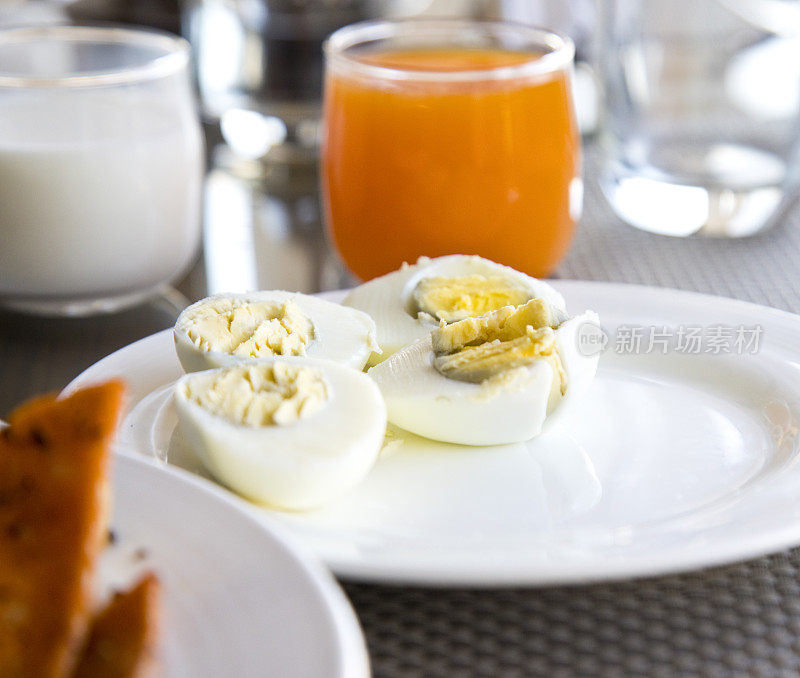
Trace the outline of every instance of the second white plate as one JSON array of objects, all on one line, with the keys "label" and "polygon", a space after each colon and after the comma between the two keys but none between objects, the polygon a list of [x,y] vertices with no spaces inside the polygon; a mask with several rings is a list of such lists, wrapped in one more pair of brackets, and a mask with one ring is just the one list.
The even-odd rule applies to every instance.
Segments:
[{"label": "second white plate", "polygon": [[[796,466],[798,417],[800,413],[800,318],[787,313],[732,300],[657,288],[567,281],[555,283],[573,312],[596,309],[610,338],[595,383],[583,399],[543,436],[526,444],[479,448],[440,444],[402,433],[397,447],[384,453],[366,480],[352,493],[324,509],[298,514],[277,513],[253,506],[254,513],[277,519],[341,576],[357,580],[438,585],[542,585],[652,575],[729,562],[800,544],[800,467]],[[181,374],[169,330],[123,348],[85,371],[68,388],[120,375],[128,381],[132,396],[119,447],[164,459],[200,474],[204,473],[176,431],[170,386]]]},{"label": "second white plate", "polygon": [[115,459],[113,498],[115,544],[104,551],[98,583],[102,592],[129,585],[141,570],[154,570],[164,583],[163,678],[201,678],[278,676],[288,678],[367,678],[370,674],[364,641],[353,610],[332,577],[321,565],[299,553],[280,530],[264,525],[226,492],[183,472],[159,468],[145,460],[121,454]]}]

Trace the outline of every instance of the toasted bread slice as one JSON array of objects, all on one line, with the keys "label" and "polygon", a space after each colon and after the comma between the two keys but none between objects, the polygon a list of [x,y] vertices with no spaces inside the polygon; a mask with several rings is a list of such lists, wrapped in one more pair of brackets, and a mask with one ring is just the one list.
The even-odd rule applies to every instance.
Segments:
[{"label": "toasted bread slice", "polygon": [[158,640],[160,620],[159,609],[160,587],[158,580],[153,574],[148,574],[130,591],[116,594],[93,622],[88,641],[73,678],[154,678],[159,675]]},{"label": "toasted bread slice", "polygon": [[91,613],[92,583],[96,561],[106,539],[109,497],[108,468],[110,461],[109,447],[121,408],[124,388],[121,383],[113,382],[82,390],[63,400],[48,395],[28,402],[10,416],[9,427],[0,431],[0,675],[6,678],[61,678],[71,674],[85,637]]}]

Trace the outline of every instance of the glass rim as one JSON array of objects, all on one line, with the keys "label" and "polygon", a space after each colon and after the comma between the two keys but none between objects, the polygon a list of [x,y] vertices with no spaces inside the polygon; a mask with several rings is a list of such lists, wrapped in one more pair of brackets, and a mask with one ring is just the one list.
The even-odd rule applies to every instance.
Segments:
[{"label": "glass rim", "polygon": [[56,24],[44,26],[20,26],[0,28],[0,47],[40,40],[60,41],[67,44],[96,43],[150,47],[164,52],[141,64],[128,67],[100,69],[96,71],[53,76],[22,75],[4,71],[0,65],[0,88],[67,88],[94,87],[110,85],[131,84],[156,80],[177,73],[189,64],[190,49],[187,41],[181,37],[157,30],[109,25],[96,26],[82,25]]},{"label": "glass rim", "polygon": [[[502,80],[523,77],[532,77],[551,74],[565,69],[573,62],[575,51],[574,43],[569,37],[551,30],[517,22],[470,19],[414,19],[373,20],[354,23],[339,29],[329,36],[322,47],[328,66],[336,65],[363,76],[380,79],[428,82],[460,82]],[[550,50],[521,63],[480,70],[444,71],[407,69],[366,63],[346,54],[348,49],[372,40],[384,40],[397,36],[401,29],[412,29],[417,30],[447,30],[456,36],[465,29],[480,29],[484,32],[513,31],[520,35],[529,36],[531,43]]]}]

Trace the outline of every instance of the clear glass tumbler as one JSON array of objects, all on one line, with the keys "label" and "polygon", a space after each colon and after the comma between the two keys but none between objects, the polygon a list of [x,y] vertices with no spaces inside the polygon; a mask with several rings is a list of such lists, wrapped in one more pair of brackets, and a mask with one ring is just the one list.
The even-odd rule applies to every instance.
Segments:
[{"label": "clear glass tumbler", "polygon": [[[601,57],[599,72],[603,79],[606,108],[601,137],[605,157],[600,183],[615,212],[631,225],[652,232],[676,236],[696,234],[727,237],[751,236],[771,225],[794,194],[798,183],[798,136],[800,128],[800,32],[798,28],[799,4],[766,0],[608,0],[602,4]],[[781,9],[788,20],[775,24],[775,8]]]},{"label": "clear glass tumbler", "polygon": [[181,39],[154,32],[113,28],[53,26],[0,29],[0,300],[2,304],[29,311],[56,314],[82,314],[116,309],[142,300],[185,271],[196,255],[199,242],[203,146],[188,70],[188,45]]},{"label": "clear glass tumbler", "polygon": [[338,30],[327,42],[323,127],[322,182],[327,227],[346,266],[362,280],[384,274],[423,255],[478,254],[536,276],[548,276],[567,252],[581,208],[582,189],[580,140],[575,119],[571,83],[574,48],[571,40],[548,31],[513,23],[450,20],[369,21]]}]

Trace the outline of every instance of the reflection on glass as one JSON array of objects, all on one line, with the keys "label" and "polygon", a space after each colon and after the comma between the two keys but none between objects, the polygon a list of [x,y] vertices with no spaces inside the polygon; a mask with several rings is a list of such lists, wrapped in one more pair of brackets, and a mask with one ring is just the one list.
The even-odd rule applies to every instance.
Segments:
[{"label": "reflection on glass", "polygon": [[605,155],[600,184],[618,216],[638,228],[662,234],[683,236],[693,234],[732,237],[752,236],[770,225],[794,196],[798,185],[798,142],[800,138],[800,72],[797,57],[800,46],[797,29],[791,36],[778,37],[773,33],[776,11],[786,11],[784,30],[799,23],[791,20],[790,4],[795,6],[794,15],[800,16],[796,3],[728,0],[677,0],[667,3],[614,0],[602,4],[602,74],[607,107],[601,136]]},{"label": "reflection on glass", "polygon": [[205,191],[204,249],[208,294],[265,289],[284,289],[303,292],[313,292],[349,287],[353,281],[341,269],[325,238],[320,219],[316,165],[274,166],[265,173],[249,179],[218,164],[207,176]]}]

